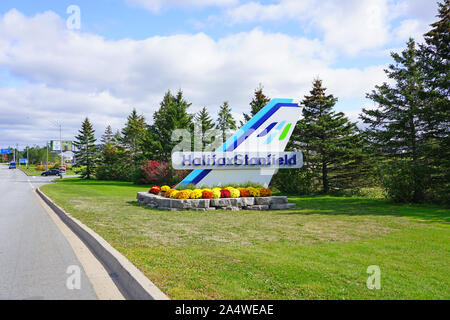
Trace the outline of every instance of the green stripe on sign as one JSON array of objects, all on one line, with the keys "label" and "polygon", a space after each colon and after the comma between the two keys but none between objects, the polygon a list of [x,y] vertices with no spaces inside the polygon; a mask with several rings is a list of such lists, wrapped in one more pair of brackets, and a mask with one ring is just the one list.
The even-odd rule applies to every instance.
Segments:
[{"label": "green stripe on sign", "polygon": [[280,141],[286,138],[287,135],[292,124],[293,123],[288,123],[286,127],[284,129],[282,133],[279,138]]}]

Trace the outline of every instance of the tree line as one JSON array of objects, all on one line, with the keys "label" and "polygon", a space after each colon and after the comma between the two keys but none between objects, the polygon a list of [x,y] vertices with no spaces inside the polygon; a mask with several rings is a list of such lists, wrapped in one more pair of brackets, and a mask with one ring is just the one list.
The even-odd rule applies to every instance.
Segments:
[{"label": "tree line", "polygon": [[[304,154],[304,167],[296,170],[280,170],[274,177],[272,184],[282,191],[295,194],[334,193],[346,190],[358,190],[364,187],[382,186],[390,199],[401,202],[449,202],[449,167],[450,163],[449,144],[449,0],[439,3],[438,19],[424,36],[425,42],[418,44],[411,38],[402,53],[391,53],[393,61],[385,71],[390,83],[382,83],[367,94],[367,98],[375,102],[376,108],[363,108],[360,116],[362,128],[334,109],[338,98],[328,92],[321,79],[314,79],[311,90],[301,101],[303,117],[297,124],[287,147],[288,150],[301,150]],[[202,133],[214,128],[220,130],[223,141],[237,126],[227,101],[222,104],[214,121],[205,106],[196,114],[189,113],[190,104],[180,90],[174,94],[168,90],[153,117],[153,124],[147,124],[145,118],[134,109],[128,117],[124,129],[114,132],[109,125],[101,139],[100,149],[96,144],[93,127],[86,117],[75,143],[77,162],[85,167],[83,175],[87,178],[95,176],[100,179],[143,181],[147,169],[157,176],[159,170],[179,180],[177,173],[163,165],[164,170],[155,165],[146,165],[147,160],[167,162],[177,142],[171,139],[175,129],[193,129],[196,124]],[[249,114],[243,113],[246,122],[270,101],[261,84],[254,92]],[[208,146],[212,141],[202,136],[202,147]]]}]

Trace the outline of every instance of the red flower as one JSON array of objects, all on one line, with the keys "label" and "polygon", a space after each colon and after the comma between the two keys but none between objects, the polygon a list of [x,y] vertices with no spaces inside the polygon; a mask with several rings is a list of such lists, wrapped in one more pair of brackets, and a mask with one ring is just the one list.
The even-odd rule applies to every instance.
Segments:
[{"label": "red flower", "polygon": [[213,193],[211,191],[205,190],[203,191],[202,192],[202,198],[205,199],[211,199],[213,197]]},{"label": "red flower", "polygon": [[153,189],[153,188],[158,190],[161,191],[161,188],[159,186],[155,185],[151,188]]},{"label": "red flower", "polygon": [[239,190],[240,192],[240,197],[250,197],[250,193],[249,190],[245,189],[241,189]]},{"label": "red flower", "polygon": [[221,197],[222,198],[230,198],[231,195],[229,190],[225,189],[223,189],[220,191]]},{"label": "red flower", "polygon": [[160,193],[160,189],[158,188],[153,187],[149,190],[149,194],[150,193],[157,195]]}]

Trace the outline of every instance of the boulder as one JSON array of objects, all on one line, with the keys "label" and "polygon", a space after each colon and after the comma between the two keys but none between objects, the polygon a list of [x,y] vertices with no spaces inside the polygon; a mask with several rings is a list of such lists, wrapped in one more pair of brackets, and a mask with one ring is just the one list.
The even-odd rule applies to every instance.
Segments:
[{"label": "boulder", "polygon": [[253,205],[251,206],[247,206],[246,209],[249,210],[259,210],[259,211],[263,210],[267,210],[269,209],[269,205]]},{"label": "boulder", "polygon": [[284,203],[282,204],[271,204],[270,207],[271,210],[283,210],[296,209],[296,204]]},{"label": "boulder", "polygon": [[210,206],[217,207],[227,207],[231,206],[231,203],[230,198],[223,198],[219,199],[210,199]]},{"label": "boulder", "polygon": [[271,197],[258,197],[254,198],[255,200],[255,205],[265,205],[269,206],[271,202]]},{"label": "boulder", "polygon": [[271,204],[287,204],[288,202],[287,197],[285,196],[272,196],[271,199]]}]

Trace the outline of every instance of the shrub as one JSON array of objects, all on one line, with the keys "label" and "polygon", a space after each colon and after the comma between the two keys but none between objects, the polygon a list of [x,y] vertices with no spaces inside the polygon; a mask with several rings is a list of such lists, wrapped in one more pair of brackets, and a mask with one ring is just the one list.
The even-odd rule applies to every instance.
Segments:
[{"label": "shrub", "polygon": [[310,169],[306,168],[300,169],[279,170],[275,176],[273,177],[271,185],[275,186],[278,189],[282,192],[292,194],[302,195],[306,195],[310,194],[314,192],[314,178],[313,174]]},{"label": "shrub", "polygon": [[389,164],[383,170],[382,184],[386,191],[388,198],[389,198],[396,202],[421,202],[426,201],[428,196],[427,192],[430,187],[430,179],[427,168],[419,165],[415,166],[409,161],[397,161]]},{"label": "shrub", "polygon": [[170,170],[169,163],[160,161],[152,160],[148,160],[141,166],[143,176],[141,182],[148,184],[149,183],[157,183],[166,182],[170,175]]}]

